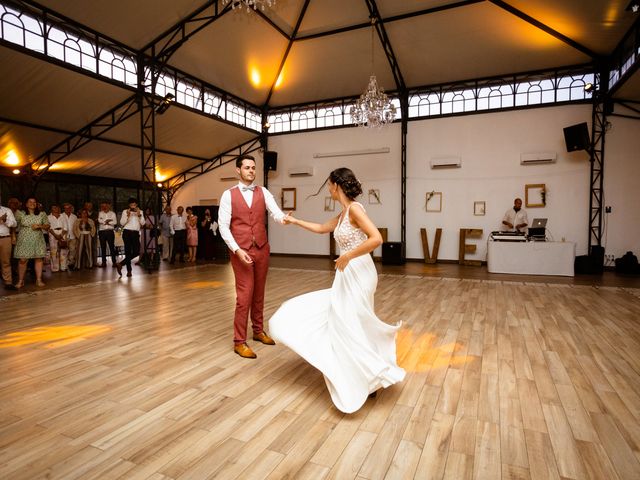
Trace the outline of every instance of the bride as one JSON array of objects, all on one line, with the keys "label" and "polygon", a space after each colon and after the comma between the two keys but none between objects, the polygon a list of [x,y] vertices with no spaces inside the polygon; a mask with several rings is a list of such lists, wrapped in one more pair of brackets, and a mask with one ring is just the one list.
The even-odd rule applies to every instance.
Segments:
[{"label": "bride", "polygon": [[374,295],[377,284],[377,273],[370,253],[382,243],[381,235],[360,203],[354,201],[362,192],[361,184],[349,168],[340,168],[331,172],[327,180],[331,197],[342,205],[342,213],[323,224],[308,222],[288,215],[284,221],[318,234],[333,232],[341,253],[335,263],[336,273],[332,288],[305,294],[286,301],[270,320],[270,333],[274,339],[289,347],[322,372],[333,402],[340,411],[350,413],[357,411],[364,403],[370,394],[403,380],[406,372],[396,364],[395,336],[400,325],[391,326],[378,319],[374,311]]}]

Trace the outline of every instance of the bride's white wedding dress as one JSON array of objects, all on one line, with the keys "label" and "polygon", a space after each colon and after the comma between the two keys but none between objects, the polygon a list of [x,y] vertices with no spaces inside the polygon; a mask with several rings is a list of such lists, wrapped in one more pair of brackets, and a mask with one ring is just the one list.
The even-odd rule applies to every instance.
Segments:
[{"label": "bride's white wedding dress", "polygon": [[[397,365],[395,337],[400,325],[394,326],[386,324],[376,317],[374,310],[374,295],[377,284],[377,273],[371,255],[365,254],[351,260],[343,272],[337,270],[332,288],[305,294],[286,301],[269,321],[269,333],[276,341],[286,345],[323,373],[332,401],[340,411],[351,414],[362,406],[370,393],[403,380],[406,372]],[[333,233],[342,254],[353,249],[368,239],[365,233],[352,225],[349,220],[349,207]]]}]

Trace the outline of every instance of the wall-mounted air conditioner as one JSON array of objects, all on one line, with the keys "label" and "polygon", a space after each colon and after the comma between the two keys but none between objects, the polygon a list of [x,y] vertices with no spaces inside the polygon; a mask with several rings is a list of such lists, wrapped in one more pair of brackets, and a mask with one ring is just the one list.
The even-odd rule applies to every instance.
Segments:
[{"label": "wall-mounted air conditioner", "polygon": [[315,172],[314,166],[299,166],[293,167],[288,169],[288,175],[291,177],[296,177],[313,176]]},{"label": "wall-mounted air conditioner", "polygon": [[461,161],[460,157],[438,157],[431,159],[430,164],[431,169],[459,168],[461,167]]},{"label": "wall-mounted air conditioner", "polygon": [[522,165],[530,165],[539,164],[554,163],[557,158],[557,154],[554,152],[543,152],[541,153],[525,153],[521,154],[520,163]]}]

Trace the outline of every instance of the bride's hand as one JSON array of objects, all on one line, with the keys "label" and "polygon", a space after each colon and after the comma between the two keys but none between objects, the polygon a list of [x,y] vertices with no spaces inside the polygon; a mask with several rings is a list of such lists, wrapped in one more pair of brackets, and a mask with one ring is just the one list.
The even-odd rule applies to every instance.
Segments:
[{"label": "bride's hand", "polygon": [[335,260],[335,267],[340,271],[344,271],[350,260],[350,259],[347,252]]},{"label": "bride's hand", "polygon": [[295,224],[297,219],[294,218],[291,211],[287,213],[287,214],[283,219],[283,224],[287,225],[291,224]]}]

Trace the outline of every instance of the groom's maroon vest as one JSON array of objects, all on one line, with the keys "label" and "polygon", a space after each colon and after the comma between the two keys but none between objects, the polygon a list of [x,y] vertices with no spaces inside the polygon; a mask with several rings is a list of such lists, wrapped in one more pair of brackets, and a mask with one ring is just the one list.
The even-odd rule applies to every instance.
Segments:
[{"label": "groom's maroon vest", "polygon": [[232,212],[230,227],[231,232],[237,244],[243,249],[248,249],[254,244],[261,249],[267,242],[267,235],[265,225],[265,216],[266,206],[263,192],[261,186],[256,186],[253,192],[253,198],[251,207],[248,206],[238,187],[230,188]]}]

